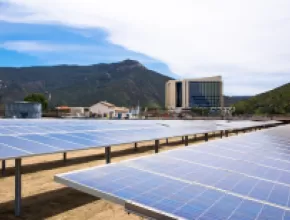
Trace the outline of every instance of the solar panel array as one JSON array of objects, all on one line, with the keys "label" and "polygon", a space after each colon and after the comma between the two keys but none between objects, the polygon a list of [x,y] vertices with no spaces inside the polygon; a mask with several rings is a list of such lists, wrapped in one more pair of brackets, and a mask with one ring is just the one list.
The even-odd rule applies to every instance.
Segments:
[{"label": "solar panel array", "polygon": [[153,155],[108,165],[57,175],[55,180],[66,185],[90,194],[121,204],[133,204],[145,210],[149,210],[179,219],[210,219],[214,220],[237,219],[241,220],[250,219],[266,219],[271,220],[290,219],[290,126],[286,125],[261,131],[209,142],[198,145],[181,148]]},{"label": "solar panel array", "polygon": [[244,121],[227,123],[223,121],[151,121],[147,120],[139,121],[111,121],[89,120],[0,120],[0,160],[55,153],[109,146],[135,142],[165,138],[170,137],[188,135],[232,128],[248,127],[278,123],[274,121],[264,122],[250,122]]}]

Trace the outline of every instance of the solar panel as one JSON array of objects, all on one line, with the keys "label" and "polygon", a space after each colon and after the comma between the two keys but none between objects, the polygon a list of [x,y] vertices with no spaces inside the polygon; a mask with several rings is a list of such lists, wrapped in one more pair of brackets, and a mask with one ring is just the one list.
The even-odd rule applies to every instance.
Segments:
[{"label": "solar panel", "polygon": [[110,156],[111,146],[128,143],[155,140],[155,152],[158,153],[159,143],[159,139],[164,139],[170,137],[185,136],[185,145],[188,145],[188,136],[195,134],[205,133],[205,141],[207,141],[209,132],[228,130],[240,130],[251,127],[259,127],[275,125],[279,123],[274,121],[266,122],[257,122],[237,121],[229,123],[222,121],[148,121],[119,121],[77,120],[0,120],[0,158],[2,161],[2,174],[5,170],[5,160],[10,159],[15,159],[15,205],[16,203],[15,213],[18,217],[20,215],[21,197],[21,158],[23,157],[57,153],[62,153],[66,161],[66,152],[94,148],[105,147],[106,162],[110,164]]},{"label": "solar panel", "polygon": [[257,126],[278,123],[274,121],[262,122],[233,121],[229,123],[222,121],[178,121],[174,120],[164,121],[160,120],[152,121],[148,120],[134,121],[111,121],[89,120],[18,120],[5,120],[1,119],[0,122],[0,134],[26,134],[27,132],[34,133],[43,133],[51,131],[67,131],[67,132],[79,130],[79,131],[96,130],[100,130],[109,129],[113,127],[124,128],[131,128],[133,129],[138,127],[145,128],[145,127],[150,128],[154,127],[157,128],[163,127],[180,128],[186,127],[190,129],[195,128],[206,128],[206,129],[210,128],[214,130],[221,128],[228,129],[235,128],[252,127]]},{"label": "solar panel", "polygon": [[17,157],[21,157],[25,156],[30,155],[30,152],[23,150],[13,147],[13,148],[4,144],[0,144],[0,156],[1,154],[0,160],[2,156],[2,158],[8,158],[12,157],[12,158],[16,156]]},{"label": "solar panel", "polygon": [[[68,120],[64,122],[57,120],[28,120],[28,123],[23,120],[4,120],[0,122],[0,143],[7,145],[6,151],[10,150],[9,154],[0,154],[0,159],[9,159],[19,157],[18,153],[13,154],[15,148],[29,152],[29,156],[46,154],[96,147],[102,147],[142,141],[160,139],[170,137],[210,132],[223,128],[224,127],[213,128],[208,125],[214,124],[211,122],[202,122],[206,124],[204,126],[201,122],[175,121],[167,121],[165,122],[169,127],[160,126],[160,121],[144,121],[120,122],[119,124],[115,121],[111,122],[86,120],[82,121],[78,120]],[[235,127],[243,125],[257,125],[266,123],[231,122],[230,125],[219,122],[220,124]],[[5,128],[3,127],[5,123]]]},{"label": "solar panel", "polygon": [[57,147],[57,148],[65,150],[80,149],[88,146],[78,144],[71,141],[67,141],[62,139],[54,138],[47,135],[42,135],[32,134],[30,135],[25,135],[25,139],[48,145]]},{"label": "solar panel", "polygon": [[286,132],[290,130],[290,126],[282,126],[277,128],[270,129],[260,132],[204,143],[199,146],[191,146],[160,153],[156,155],[144,157],[113,164],[81,170],[55,176],[56,181],[79,190],[123,205],[130,211],[149,217],[157,214],[175,219],[179,218],[192,219],[276,219],[290,219],[290,163],[288,148],[290,139]]}]

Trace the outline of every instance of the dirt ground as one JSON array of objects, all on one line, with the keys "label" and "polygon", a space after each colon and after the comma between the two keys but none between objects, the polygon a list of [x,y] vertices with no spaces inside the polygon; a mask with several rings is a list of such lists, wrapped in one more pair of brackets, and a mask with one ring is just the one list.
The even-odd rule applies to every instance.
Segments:
[{"label": "dirt ground", "polygon": [[[110,219],[108,220],[124,219],[128,220],[141,219],[140,217],[133,215],[129,215],[125,212],[123,207],[95,197],[80,192],[57,183],[53,179],[55,174],[57,174],[84,168],[100,165],[105,163],[104,156],[104,149],[89,150],[73,152],[67,154],[67,161],[64,163],[62,154],[56,154],[22,159],[22,216],[18,218],[14,216],[14,161],[6,161],[7,168],[5,177],[0,177],[0,220],[10,220],[21,219],[38,220],[42,219],[57,220],[87,220]],[[136,152],[134,149],[134,144],[112,147],[112,156],[111,163],[154,153],[153,142],[138,143],[138,148]],[[161,146],[160,152],[178,147],[185,146],[181,142],[181,138],[171,138],[167,146],[164,139],[160,141]],[[193,136],[189,136],[189,144],[198,143],[198,140],[193,141]]]}]

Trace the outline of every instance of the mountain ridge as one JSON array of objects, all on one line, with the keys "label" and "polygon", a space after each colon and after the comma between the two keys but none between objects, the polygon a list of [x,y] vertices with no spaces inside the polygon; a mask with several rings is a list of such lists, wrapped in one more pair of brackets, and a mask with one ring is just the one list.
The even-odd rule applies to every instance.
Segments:
[{"label": "mountain ridge", "polygon": [[89,106],[97,102],[105,99],[118,105],[129,106],[136,105],[139,101],[142,105],[146,105],[151,102],[155,102],[162,106],[164,105],[165,87],[165,82],[172,78],[166,76],[147,68],[137,61],[131,60],[124,60],[124,61],[108,64],[103,63],[84,66],[78,65],[36,66],[38,67],[4,67],[0,68],[0,94],[4,103],[23,99],[27,95],[34,92],[43,93],[47,92],[52,94],[51,105],[60,105],[64,104],[72,106]]}]

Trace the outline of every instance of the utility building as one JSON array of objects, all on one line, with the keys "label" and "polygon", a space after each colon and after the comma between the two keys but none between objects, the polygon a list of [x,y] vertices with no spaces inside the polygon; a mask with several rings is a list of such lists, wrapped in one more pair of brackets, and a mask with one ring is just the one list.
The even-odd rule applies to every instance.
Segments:
[{"label": "utility building", "polygon": [[216,76],[212,77],[200,78],[195,79],[175,80],[170,80],[166,83],[165,92],[165,104],[168,109],[175,109],[188,108],[199,107],[203,108],[220,107],[224,107],[223,94],[223,85],[221,76]]},{"label": "utility building", "polygon": [[5,117],[10,118],[41,118],[42,116],[42,107],[40,103],[31,102],[20,101],[11,103],[5,105]]}]

